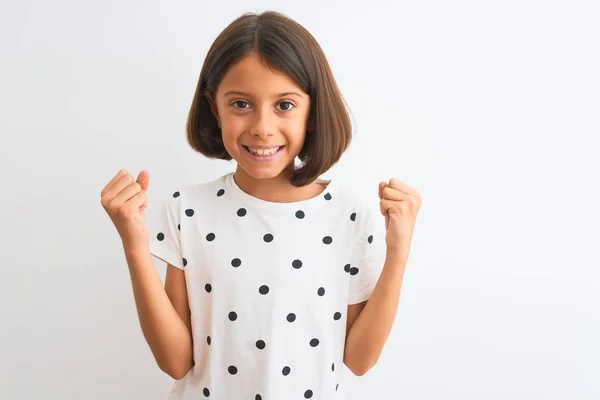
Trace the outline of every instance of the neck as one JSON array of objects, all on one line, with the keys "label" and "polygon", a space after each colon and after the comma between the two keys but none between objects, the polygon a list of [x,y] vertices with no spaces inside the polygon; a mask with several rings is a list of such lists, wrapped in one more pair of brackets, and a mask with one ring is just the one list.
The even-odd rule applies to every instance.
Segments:
[{"label": "neck", "polygon": [[256,178],[250,175],[242,168],[238,165],[234,174],[234,179],[237,185],[242,190],[252,196],[270,202],[292,202],[311,198],[324,189],[321,185],[310,184],[303,187],[297,187],[293,186],[290,180],[291,176],[291,169],[287,169],[283,171],[277,176],[269,178]]}]

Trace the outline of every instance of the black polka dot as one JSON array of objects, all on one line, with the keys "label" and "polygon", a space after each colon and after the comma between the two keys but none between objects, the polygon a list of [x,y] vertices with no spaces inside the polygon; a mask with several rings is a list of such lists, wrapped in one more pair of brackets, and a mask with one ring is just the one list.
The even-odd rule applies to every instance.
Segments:
[{"label": "black polka dot", "polygon": [[203,393],[205,397],[209,397],[210,396],[210,392],[208,388],[204,388],[203,391]]},{"label": "black polka dot", "polygon": [[292,264],[293,268],[298,269],[302,267],[302,265],[303,265],[301,260],[297,260],[297,259],[292,262]]},{"label": "black polka dot", "polygon": [[296,315],[293,313],[291,313],[287,315],[287,321],[290,322],[294,322],[296,319]]},{"label": "black polka dot", "polygon": [[207,283],[205,286],[205,288],[206,292],[210,293],[212,291],[212,287],[210,283]]},{"label": "black polka dot", "polygon": [[317,347],[319,344],[319,340],[315,338],[310,341],[310,346],[313,347]]},{"label": "black polka dot", "polygon": [[353,213],[350,215],[350,219],[353,221],[357,220],[356,219],[356,213]]},{"label": "black polka dot", "polygon": [[177,191],[173,193],[173,197],[176,198],[180,196],[180,192],[178,191]]},{"label": "black polka dot", "polygon": [[303,219],[305,217],[305,213],[303,211],[299,210],[295,213],[295,216],[299,219]]},{"label": "black polka dot", "polygon": [[313,394],[312,390],[306,390],[304,394],[304,397],[308,399],[308,398],[312,398]]},{"label": "black polka dot", "polygon": [[331,371],[335,371],[335,363],[332,363],[331,369],[333,370]]},{"label": "black polka dot", "polygon": [[267,241],[267,243],[272,241],[273,239],[273,235],[271,234],[265,234],[263,238],[266,243]]},{"label": "black polka dot", "polygon": [[336,384],[335,391],[338,391],[339,384],[340,383]]},{"label": "black polka dot", "polygon": [[239,258],[235,258],[231,261],[231,265],[235,268],[239,267],[241,264],[241,260]]},{"label": "black polka dot", "polygon": [[239,217],[243,217],[244,216],[247,214],[247,210],[244,208],[240,208],[239,210],[238,208],[237,214]]},{"label": "black polka dot", "polygon": [[370,235],[368,238],[368,242],[370,245],[373,241],[373,235]]},{"label": "black polka dot", "polygon": [[214,233],[210,233],[206,236],[206,240],[209,241],[213,241],[215,239],[215,235]]},{"label": "black polka dot", "polygon": [[291,371],[291,368],[289,366],[285,366],[282,370],[282,374],[285,376],[289,375]]},{"label": "black polka dot", "polygon": [[330,199],[331,201],[332,197],[330,193],[326,193],[324,197],[325,199],[329,201]]},{"label": "black polka dot", "polygon": [[262,400],[262,396],[259,394],[258,394],[255,396],[255,400]]},{"label": "black polka dot", "polygon": [[177,227],[180,232],[180,224],[178,224]]},{"label": "black polka dot", "polygon": [[317,292],[319,296],[323,296],[325,293],[325,289],[322,287],[320,287]]},{"label": "black polka dot", "polygon": [[210,345],[211,345],[211,337],[209,336],[207,336],[207,344]]},{"label": "black polka dot", "polygon": [[323,243],[327,244],[331,244],[333,241],[333,239],[329,236],[325,236],[323,239]]},{"label": "black polka dot", "polygon": [[165,237],[166,236],[162,233],[158,233],[157,236],[157,240],[159,241],[163,241]]},{"label": "black polka dot", "polygon": [[256,347],[261,350],[265,348],[266,345],[264,341],[262,340],[258,340],[256,343]]},{"label": "black polka dot", "polygon": [[188,217],[192,217],[194,214],[194,210],[192,209],[187,209],[186,208],[185,213]]},{"label": "black polka dot", "polygon": [[229,313],[228,317],[230,321],[234,321],[237,320],[237,314],[233,311]]},{"label": "black polka dot", "polygon": [[232,365],[228,367],[228,372],[232,375],[238,374],[237,373],[238,371],[236,367]]},{"label": "black polka dot", "polygon": [[218,195],[219,197],[223,195],[225,192],[225,190],[224,189],[220,189],[217,193],[217,197]]},{"label": "black polka dot", "polygon": [[335,312],[334,315],[334,320],[336,320],[336,321],[341,319],[342,316],[340,312]]},{"label": "black polka dot", "polygon": [[354,275],[358,274],[359,270],[357,267],[352,267],[350,270],[350,274],[354,276]]},{"label": "black polka dot", "polygon": [[263,295],[265,295],[269,293],[269,287],[265,285],[262,285],[259,289],[259,293]]},{"label": "black polka dot", "polygon": [[182,262],[184,267],[187,266],[187,262],[188,263],[186,258],[182,258]]}]

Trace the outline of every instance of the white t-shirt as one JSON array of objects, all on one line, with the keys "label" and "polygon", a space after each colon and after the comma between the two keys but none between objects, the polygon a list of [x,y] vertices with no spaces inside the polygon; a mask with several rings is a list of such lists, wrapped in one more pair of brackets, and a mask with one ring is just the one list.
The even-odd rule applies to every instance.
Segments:
[{"label": "white t-shirt", "polygon": [[347,306],[369,299],[385,261],[385,229],[383,216],[359,201],[357,196],[338,186],[334,179],[319,196],[307,200],[289,203],[268,202],[249,195],[238,187],[231,172],[213,181],[187,186],[172,194],[151,227],[151,254],[185,271],[192,326],[194,366],[183,379],[175,381],[169,400],[203,399],[232,400],[345,399],[341,378],[346,328]]}]

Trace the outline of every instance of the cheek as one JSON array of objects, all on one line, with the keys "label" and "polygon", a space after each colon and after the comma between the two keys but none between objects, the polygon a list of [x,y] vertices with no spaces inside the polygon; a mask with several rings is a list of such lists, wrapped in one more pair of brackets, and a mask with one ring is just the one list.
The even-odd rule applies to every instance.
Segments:
[{"label": "cheek", "polygon": [[222,123],[221,133],[222,137],[223,144],[228,153],[232,154],[236,154],[238,152],[237,147],[237,137],[240,135],[236,135],[234,130],[232,130],[226,126]]},{"label": "cheek", "polygon": [[302,146],[304,142],[306,134],[306,125],[301,121],[297,121],[292,124],[288,125],[284,131],[290,143],[296,146]]},{"label": "cheek", "polygon": [[247,131],[247,128],[242,118],[233,118],[225,118],[221,120],[221,133],[223,137],[223,141],[231,143],[237,140],[243,133]]},{"label": "cheek", "polygon": [[224,131],[231,132],[241,131],[244,124],[244,119],[234,115],[230,115],[224,114],[221,120],[221,127]]}]

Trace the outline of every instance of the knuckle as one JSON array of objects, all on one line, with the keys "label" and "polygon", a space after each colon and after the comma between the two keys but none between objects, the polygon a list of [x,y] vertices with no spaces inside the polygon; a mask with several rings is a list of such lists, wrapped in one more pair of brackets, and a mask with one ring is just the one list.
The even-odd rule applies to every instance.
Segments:
[{"label": "knuckle", "polygon": [[123,204],[122,206],[118,208],[118,214],[120,217],[125,219],[129,217],[129,210]]},{"label": "knuckle", "polygon": [[114,198],[109,201],[108,201],[107,205],[108,209],[112,211],[113,212],[117,212],[119,211],[119,207],[117,201],[116,203],[116,198]]}]

